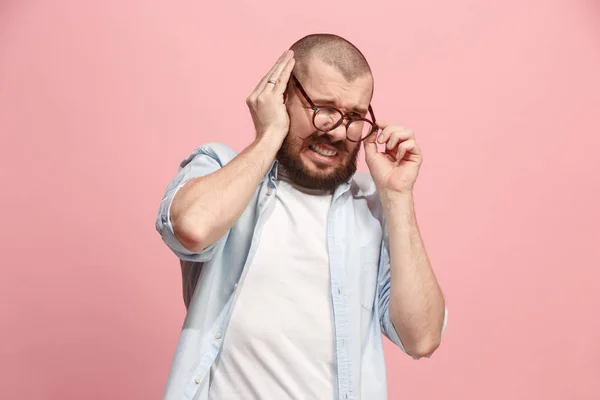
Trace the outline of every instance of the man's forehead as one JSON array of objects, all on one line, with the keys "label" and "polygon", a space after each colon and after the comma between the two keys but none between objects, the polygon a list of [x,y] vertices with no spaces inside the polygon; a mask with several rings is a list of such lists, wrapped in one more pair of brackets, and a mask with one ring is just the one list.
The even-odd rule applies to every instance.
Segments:
[{"label": "man's forehead", "polygon": [[367,73],[349,82],[338,69],[319,60],[316,60],[307,65],[306,76],[303,80],[302,84],[315,104],[330,105],[336,105],[340,107],[349,109],[358,108],[362,112],[366,112],[371,99],[372,89],[372,77]]}]

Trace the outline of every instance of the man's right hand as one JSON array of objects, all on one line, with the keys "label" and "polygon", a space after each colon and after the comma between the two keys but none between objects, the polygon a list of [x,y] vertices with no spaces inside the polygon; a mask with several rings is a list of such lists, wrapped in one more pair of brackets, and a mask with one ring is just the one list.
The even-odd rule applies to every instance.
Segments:
[{"label": "man's right hand", "polygon": [[[174,196],[170,210],[170,216],[175,236],[189,252],[198,253],[221,239],[240,217],[254,195],[262,180],[268,172],[277,153],[289,131],[289,120],[283,96],[295,62],[292,51],[286,51],[247,99],[258,137],[266,140],[256,140],[228,163],[218,170],[206,174],[202,173],[187,182]],[[201,164],[214,165],[205,161]],[[198,158],[209,157],[200,154]]]},{"label": "man's right hand", "polygon": [[257,137],[267,134],[273,135],[282,141],[288,133],[289,129],[289,117],[285,105],[284,94],[295,63],[292,50],[287,50],[277,61],[270,71],[265,75],[246,101],[250,111],[256,131]]}]

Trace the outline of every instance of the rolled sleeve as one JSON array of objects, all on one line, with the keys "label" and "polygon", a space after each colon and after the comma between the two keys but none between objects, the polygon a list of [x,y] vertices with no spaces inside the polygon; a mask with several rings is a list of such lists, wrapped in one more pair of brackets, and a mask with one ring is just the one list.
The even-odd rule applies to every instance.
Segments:
[{"label": "rolled sleeve", "polygon": [[173,200],[178,191],[190,180],[199,177],[207,175],[216,171],[221,168],[233,159],[237,154],[234,150],[224,144],[214,143],[209,143],[194,150],[185,160],[181,162],[178,172],[172,181],[168,185],[160,204],[155,226],[165,244],[169,247],[178,258],[185,261],[201,262],[205,262],[211,259],[214,253],[226,236],[225,236],[215,243],[199,252],[191,252],[182,245],[175,235],[170,217],[170,213]]},{"label": "rolled sleeve", "polygon": [[[384,243],[382,246],[380,257],[380,264],[378,284],[379,297],[378,301],[379,307],[380,324],[382,332],[388,339],[402,349],[406,353],[408,354],[392,322],[389,313],[390,285],[390,262],[389,253],[385,245],[388,241],[384,239]],[[442,336],[444,333],[446,328],[448,316],[448,311],[446,307],[445,309],[442,331]],[[413,357],[413,359],[417,359],[420,357]],[[431,357],[430,354],[427,358]]]},{"label": "rolled sleeve", "polygon": [[379,291],[378,301],[380,324],[382,332],[390,341],[398,346],[406,353],[406,351],[392,323],[389,315],[390,285],[390,262],[388,252],[384,245],[382,245],[380,260],[378,284],[378,293]]},{"label": "rolled sleeve", "polygon": [[[399,347],[406,353],[408,354],[405,349],[395,328],[392,323],[391,319],[389,315],[389,308],[385,307],[384,314],[381,320],[381,327],[384,334],[387,338]],[[442,336],[444,333],[446,328],[448,316],[448,311],[446,307],[445,308],[444,319],[442,329]],[[411,357],[416,360],[420,357]],[[430,358],[431,354],[425,357]]]}]

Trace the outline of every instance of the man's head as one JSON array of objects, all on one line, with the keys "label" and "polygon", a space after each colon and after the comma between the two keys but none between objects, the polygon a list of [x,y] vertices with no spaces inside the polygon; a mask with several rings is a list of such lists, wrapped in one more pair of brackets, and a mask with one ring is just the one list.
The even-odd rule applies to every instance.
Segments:
[{"label": "man's head", "polygon": [[[362,118],[366,116],[373,92],[373,80],[370,68],[364,56],[354,45],[339,36],[328,34],[317,34],[304,37],[291,46],[296,61],[293,74],[316,106],[333,106],[346,114],[359,113]],[[318,131],[313,124],[313,110],[291,77],[286,94],[286,104],[290,120],[290,130],[277,155],[277,159],[296,184],[309,188],[332,189],[348,180],[355,172],[360,143],[346,140],[346,128],[344,123],[329,132]]]}]

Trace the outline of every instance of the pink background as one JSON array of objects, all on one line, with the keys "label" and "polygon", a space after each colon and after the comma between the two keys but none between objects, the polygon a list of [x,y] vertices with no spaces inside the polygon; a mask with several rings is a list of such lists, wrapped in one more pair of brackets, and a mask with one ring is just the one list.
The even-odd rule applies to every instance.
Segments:
[{"label": "pink background", "polygon": [[363,49],[374,69],[377,85],[373,103],[379,118],[415,129],[426,158],[418,184],[417,205],[422,230],[449,307],[450,321],[442,346],[432,359],[416,362],[387,344],[390,399],[600,399],[600,260],[598,240],[600,233],[600,2],[572,0],[325,2],[238,1],[234,2],[169,1],[5,1],[0,2],[0,107],[2,208],[0,303],[0,396],[4,399],[155,399],[161,396],[184,315],[178,263],[154,230],[154,220],[163,191],[183,158],[198,144],[217,140],[242,150],[254,136],[244,99],[282,51],[300,36],[317,31],[339,32]]}]

